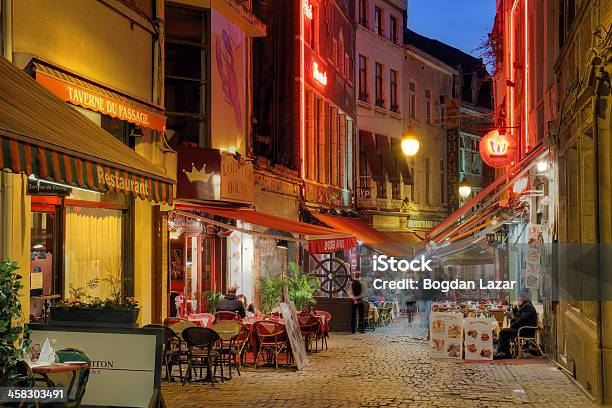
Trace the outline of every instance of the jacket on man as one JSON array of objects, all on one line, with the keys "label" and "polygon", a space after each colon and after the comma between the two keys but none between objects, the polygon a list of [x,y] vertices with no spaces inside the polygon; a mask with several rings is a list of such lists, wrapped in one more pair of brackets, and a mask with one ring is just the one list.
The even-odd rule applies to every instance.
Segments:
[{"label": "jacket on man", "polygon": [[220,311],[229,311],[237,313],[242,317],[246,316],[244,304],[241,300],[237,298],[236,294],[232,293],[229,293],[219,300],[217,310]]},{"label": "jacket on man", "polygon": [[535,308],[531,302],[527,300],[522,303],[518,309],[516,307],[514,310],[514,318],[511,322],[511,328],[517,330],[523,327],[527,326],[531,326],[538,327],[538,316],[537,312]]}]

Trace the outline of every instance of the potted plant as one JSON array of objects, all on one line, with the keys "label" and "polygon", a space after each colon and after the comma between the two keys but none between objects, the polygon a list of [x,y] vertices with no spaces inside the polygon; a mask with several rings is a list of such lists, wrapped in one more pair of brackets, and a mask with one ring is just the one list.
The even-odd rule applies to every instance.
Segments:
[{"label": "potted plant", "polygon": [[24,379],[23,374],[20,374],[18,367],[19,361],[23,360],[24,353],[28,348],[27,334],[24,328],[24,320],[21,307],[19,300],[19,292],[23,287],[20,281],[22,277],[15,271],[19,268],[16,262],[6,261],[0,263],[0,386],[15,386],[24,384]]},{"label": "potted plant", "polygon": [[293,301],[297,310],[305,311],[316,303],[314,296],[319,290],[319,280],[311,274],[306,272],[297,264],[289,261],[289,271],[287,280],[289,299]]},{"label": "potted plant", "polygon": [[218,292],[212,291],[208,291],[203,295],[205,295],[207,306],[208,313],[213,314],[217,312],[219,300],[222,298],[222,294]]},{"label": "potted plant", "polygon": [[261,299],[262,299],[261,309],[262,313],[266,315],[271,313],[274,308],[277,304],[278,300],[282,293],[283,287],[286,285],[287,279],[281,274],[271,276],[269,268],[265,267],[268,276],[263,276],[259,278],[260,282]]},{"label": "potted plant", "polygon": [[[101,280],[109,285],[109,297],[103,299],[99,297],[88,295],[83,287],[70,287],[71,298],[66,299],[51,306],[51,318],[50,323],[55,323],[71,325],[78,324],[78,325],[89,324],[107,324],[127,326],[134,326],[138,317],[140,307],[134,298],[124,296],[123,293],[120,280],[109,274],[106,278]],[[87,286],[92,290],[98,287],[100,280],[96,278],[88,281]]]}]

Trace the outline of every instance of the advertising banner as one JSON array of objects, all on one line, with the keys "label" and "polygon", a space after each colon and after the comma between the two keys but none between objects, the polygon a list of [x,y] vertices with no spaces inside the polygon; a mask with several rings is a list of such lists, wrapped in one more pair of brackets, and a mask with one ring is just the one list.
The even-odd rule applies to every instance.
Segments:
[{"label": "advertising banner", "polygon": [[89,357],[91,370],[86,392],[82,403],[86,406],[141,407],[149,407],[160,386],[162,330],[127,328],[123,329],[113,328],[48,326],[32,324],[31,329],[31,341],[32,359],[36,358],[36,350],[40,350],[46,339],[56,340],[56,351],[67,348],[75,348],[81,350]]},{"label": "advertising banner", "polygon": [[464,319],[464,328],[465,338],[464,342],[465,346],[465,360],[493,360],[493,321],[490,319],[469,317]]},{"label": "advertising banner", "polygon": [[463,314],[454,312],[431,312],[430,317],[430,334],[431,358],[446,358],[462,360],[463,320]]}]

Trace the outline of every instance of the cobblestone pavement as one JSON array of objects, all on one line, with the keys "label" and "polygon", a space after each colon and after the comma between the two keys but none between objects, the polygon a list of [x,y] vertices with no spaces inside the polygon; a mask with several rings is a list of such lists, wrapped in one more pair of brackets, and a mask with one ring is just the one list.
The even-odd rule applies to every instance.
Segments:
[{"label": "cobblestone pavement", "polygon": [[163,394],[168,407],[205,407],[224,406],[257,408],[264,407],[317,407],[463,407],[586,407],[594,406],[566,376],[552,365],[540,360],[524,364],[470,363],[429,359],[427,343],[422,332],[418,333],[406,319],[399,319],[387,327],[378,328],[373,332],[353,335],[333,333],[329,341],[329,349],[310,355],[310,366],[301,370],[244,367],[241,378],[235,375],[233,380],[215,384],[215,389],[209,384],[191,384],[163,383]]}]

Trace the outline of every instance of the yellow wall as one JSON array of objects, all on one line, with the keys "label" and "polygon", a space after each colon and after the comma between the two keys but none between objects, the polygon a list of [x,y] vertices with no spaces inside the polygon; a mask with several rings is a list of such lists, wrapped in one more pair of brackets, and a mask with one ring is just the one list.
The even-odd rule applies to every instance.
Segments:
[{"label": "yellow wall", "polygon": [[152,286],[152,263],[153,259],[152,252],[152,206],[150,202],[142,200],[136,200],[134,217],[135,221],[134,247],[134,295],[142,307],[139,316],[139,324],[143,325],[151,323],[152,299],[151,300]]},{"label": "yellow wall", "polygon": [[[13,18],[14,52],[34,55],[113,88],[146,100],[151,100],[152,76],[152,35],[137,25],[131,25],[129,20],[98,1],[90,0],[20,0],[13,2]],[[119,3],[108,1],[138,21],[144,20],[139,16]],[[16,55],[16,60],[28,57]],[[17,63],[27,62],[22,60]]]},{"label": "yellow wall", "polygon": [[30,284],[30,244],[31,212],[30,197],[25,194],[26,186],[26,179],[24,175],[18,175],[6,172],[0,172],[0,213],[2,229],[0,233],[2,237],[0,249],[0,256],[1,260],[9,259],[18,263],[20,268],[18,272],[22,277],[23,290],[20,299],[24,316],[29,322],[30,304],[29,300]]}]

